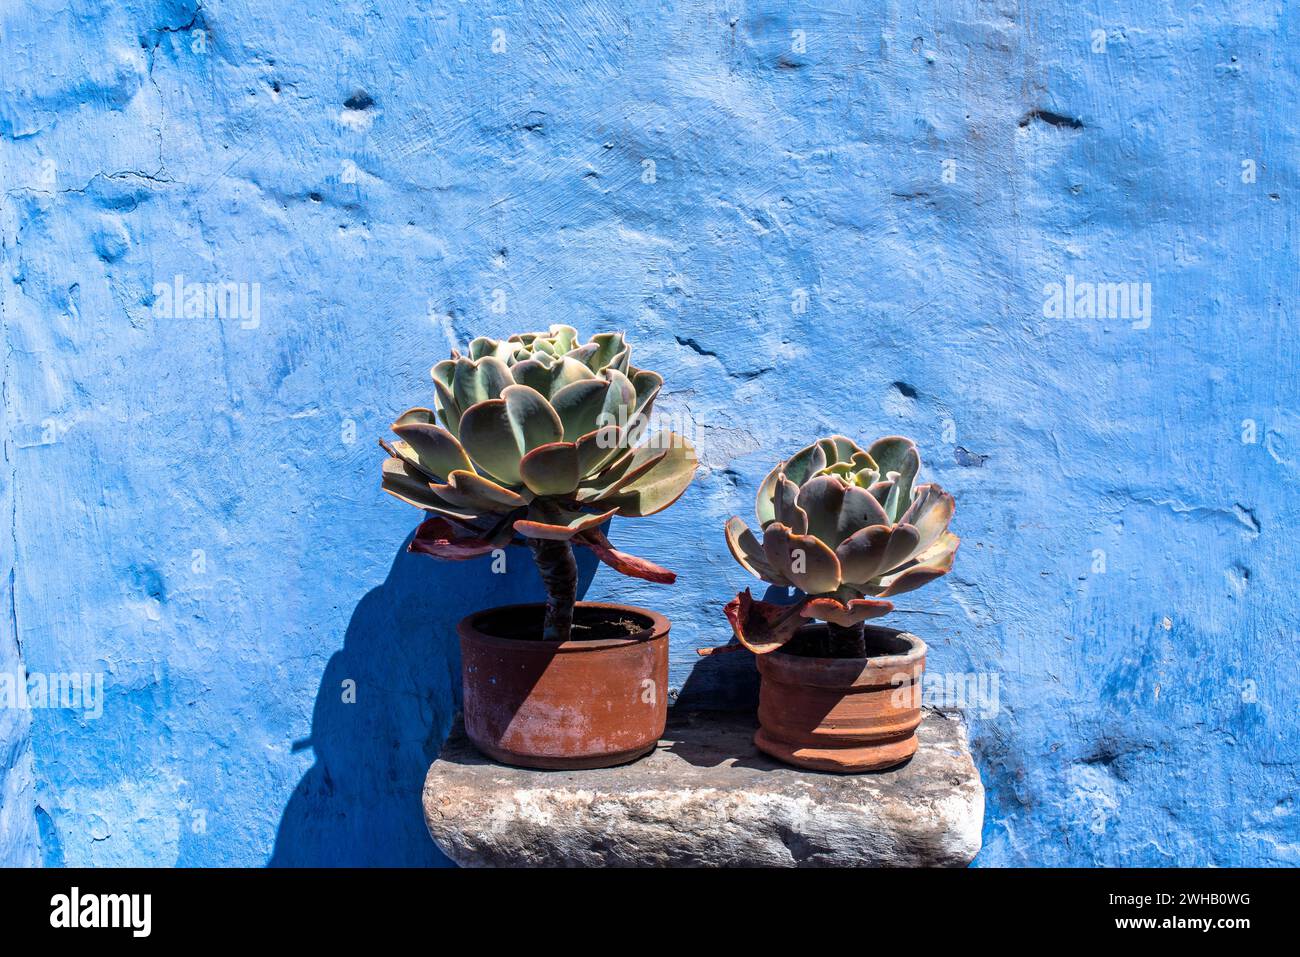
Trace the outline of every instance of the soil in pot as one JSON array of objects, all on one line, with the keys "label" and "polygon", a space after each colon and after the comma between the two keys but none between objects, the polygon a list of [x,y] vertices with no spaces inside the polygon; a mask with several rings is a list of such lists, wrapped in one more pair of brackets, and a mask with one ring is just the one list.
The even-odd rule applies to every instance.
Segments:
[{"label": "soil in pot", "polygon": [[867,657],[823,657],[832,647],[823,624],[805,625],[782,651],[756,656],[761,679],[759,714],[760,729],[755,736],[756,747],[779,760],[802,768],[843,773],[883,770],[908,760],[918,747],[916,732],[921,720],[921,677],[924,670],[926,646],[918,637],[894,629],[866,626]]},{"label": "soil in pot", "polygon": [[[579,603],[575,607],[570,641],[582,641],[632,638],[652,628],[654,624],[653,618],[624,606]],[[475,617],[475,628],[487,635],[515,640],[542,640],[545,607],[539,604],[508,606],[488,610]]]},{"label": "soil in pot", "polygon": [[603,767],[629,762],[654,749],[666,722],[669,621],[659,614],[632,606],[579,602],[575,607],[572,640],[560,643],[541,640],[543,606],[539,604],[490,609],[464,618],[458,627],[462,648],[465,728],[470,740],[487,756],[504,763],[537,768],[566,769]]}]

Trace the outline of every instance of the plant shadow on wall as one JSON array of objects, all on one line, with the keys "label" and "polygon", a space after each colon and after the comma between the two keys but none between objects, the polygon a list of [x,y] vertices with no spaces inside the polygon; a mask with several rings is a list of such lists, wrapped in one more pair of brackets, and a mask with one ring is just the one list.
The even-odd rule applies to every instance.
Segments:
[{"label": "plant shadow on wall", "polygon": [[[490,605],[541,600],[544,596],[530,558],[521,550],[509,549],[505,572],[491,575],[491,556],[463,563],[437,562],[406,550],[410,537],[397,554],[384,582],[365,595],[354,609],[342,646],[326,665],[314,706],[310,738],[295,743],[295,751],[310,747],[316,759],[295,789],[283,812],[269,866],[451,866],[430,838],[424,823],[421,796],[425,775],[445,740],[461,698],[457,622],[469,613]],[[578,595],[585,594],[595,573],[596,558],[589,553],[579,556]]]}]

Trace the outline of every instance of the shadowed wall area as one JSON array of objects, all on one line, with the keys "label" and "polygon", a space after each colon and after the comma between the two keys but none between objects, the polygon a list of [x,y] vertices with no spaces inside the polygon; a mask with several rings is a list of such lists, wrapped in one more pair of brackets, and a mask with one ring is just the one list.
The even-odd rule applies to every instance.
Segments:
[{"label": "shadowed wall area", "polygon": [[678,505],[647,520],[614,520],[612,542],[680,574],[675,587],[658,586],[585,565],[586,598],[652,606],[672,619],[672,681],[695,704],[752,694],[752,672],[715,662],[693,675],[697,648],[726,640],[722,605],[750,581],[728,555],[721,528],[731,514],[751,518],[756,487],[775,462],[822,434],[915,436],[928,479],[954,493],[961,548],[951,575],[900,600],[890,620],[928,642],[931,701],[965,707],[988,800],[981,865],[1300,864],[1294,589],[1300,432],[1294,251],[1298,134],[1294,14],[1278,3],[1000,5],[974,1],[801,5],[763,2],[338,3],[304,15],[277,4],[149,0],[71,5],[37,0],[0,9],[3,466],[0,470],[0,674],[100,677],[103,697],[0,709],[0,863],[163,865],[440,864],[419,817],[419,785],[457,706],[456,620],[467,611],[541,594],[523,550],[496,576],[488,559],[452,566],[401,552],[419,513],[379,491],[380,437],[403,408],[433,401],[428,369],[457,343],[565,322],[583,331],[626,330],[636,364],[664,374],[659,410],[698,444],[703,468]]},{"label": "shadowed wall area", "polygon": [[[428,838],[419,797],[427,770],[448,732],[460,694],[459,652],[455,632],[445,624],[476,610],[486,589],[496,594],[492,604],[542,599],[535,572],[524,549],[513,549],[506,557],[507,576],[494,576],[496,588],[486,588],[480,563],[436,563],[424,556],[406,552],[403,545],[383,583],[357,603],[340,649],[326,665],[312,715],[310,737],[293,744],[294,752],[310,748],[316,763],[305,773],[286,805],[270,863],[274,866],[413,866],[449,863]],[[580,566],[579,593],[588,587],[595,559],[588,553]]]}]

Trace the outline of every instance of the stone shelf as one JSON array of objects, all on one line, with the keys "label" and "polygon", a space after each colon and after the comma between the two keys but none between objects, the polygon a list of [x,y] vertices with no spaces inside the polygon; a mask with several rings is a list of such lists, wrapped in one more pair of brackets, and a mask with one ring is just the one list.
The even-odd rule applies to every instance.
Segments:
[{"label": "stone shelf", "polygon": [[457,726],[428,773],[423,794],[425,817],[432,837],[448,857],[463,866],[965,866],[980,848],[985,794],[968,748],[965,725],[957,715],[927,711],[920,729],[920,750],[906,765],[890,771],[846,776],[796,770],[771,761],[753,747],[754,714],[726,712],[670,712],[667,729],[656,752],[630,765],[599,770],[543,771],[504,767],[482,758]]}]

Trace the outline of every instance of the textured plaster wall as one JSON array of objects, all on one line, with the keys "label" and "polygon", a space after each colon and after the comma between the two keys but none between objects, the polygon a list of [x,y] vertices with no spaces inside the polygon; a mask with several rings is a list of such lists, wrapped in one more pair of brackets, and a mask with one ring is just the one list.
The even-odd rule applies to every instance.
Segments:
[{"label": "textured plaster wall", "polygon": [[[71,864],[437,863],[418,814],[418,785],[450,722],[459,674],[452,623],[467,610],[538,594],[522,552],[504,576],[401,554],[417,513],[378,492],[379,437],[398,410],[432,399],[426,370],[457,340],[561,322],[629,332],[638,361],[667,377],[663,408],[697,422],[705,468],[680,504],[651,520],[615,522],[613,540],[680,573],[672,589],[585,568],[588,597],[652,604],[674,619],[673,682],[721,695],[692,652],[726,638],[720,607],[747,579],[725,552],[722,521],[751,511],[756,484],[775,460],[822,433],[915,435],[931,477],[956,493],[962,550],[951,576],[902,600],[896,620],[927,638],[934,674],[998,677],[997,707],[972,709],[973,744],[989,797],[982,864],[1300,864],[1295,573],[1300,415],[1297,411],[1295,18],[1281,3],[923,1],[919,3],[611,2],[286,4],[179,0],[68,4],[35,0],[0,7],[3,308],[0,673],[104,675],[102,717],[71,707],[0,710],[0,863]],[[1151,283],[1151,319],[1045,317],[1045,287],[1065,280]],[[170,316],[154,289],[177,278],[237,283],[260,298],[243,316]]]}]

